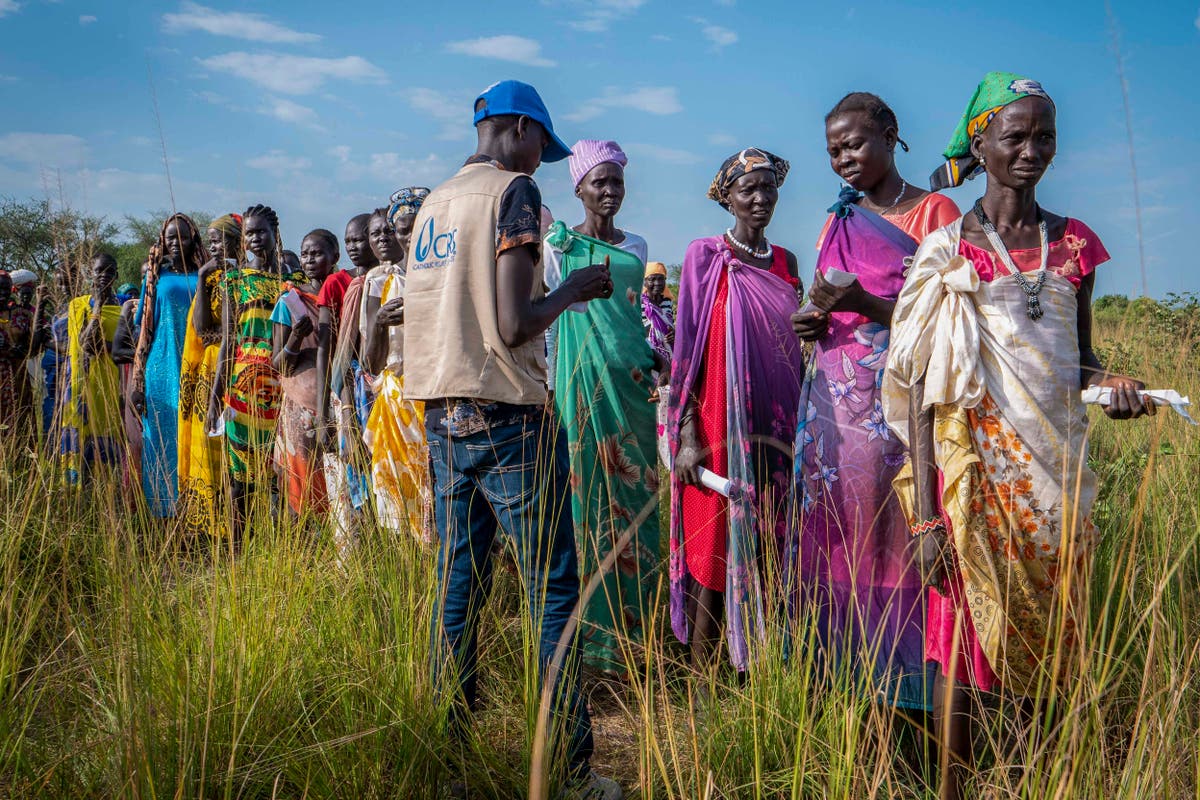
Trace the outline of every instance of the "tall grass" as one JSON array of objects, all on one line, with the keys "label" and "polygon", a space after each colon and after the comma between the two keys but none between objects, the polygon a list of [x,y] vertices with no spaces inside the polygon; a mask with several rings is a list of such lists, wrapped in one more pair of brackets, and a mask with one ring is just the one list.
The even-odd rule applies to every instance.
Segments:
[{"label": "tall grass", "polygon": [[[441,732],[446,710],[435,703],[428,664],[429,615],[434,589],[434,556],[409,537],[371,530],[343,564],[322,525],[256,513],[246,550],[235,557],[222,547],[183,550],[170,527],[146,517],[114,474],[80,492],[60,487],[53,463],[5,448],[0,470],[0,797],[268,798],[436,797],[441,782],[464,775],[483,797],[520,797],[528,791],[539,699],[530,676],[529,632],[517,579],[500,569],[481,634],[482,705],[471,740],[455,744]],[[1005,730],[1005,713],[990,716],[971,790],[981,797],[1196,798],[1200,769],[1200,438],[1171,414],[1136,423],[1114,423],[1093,412],[1092,463],[1102,481],[1095,514],[1103,536],[1092,581],[1090,626],[1066,691],[1031,730]],[[782,635],[773,635],[745,683],[729,672],[693,677],[666,623],[666,566],[659,575],[655,624],[647,626],[645,646],[629,650],[635,680],[624,692],[594,691],[598,770],[617,776],[632,795],[647,798],[851,798],[936,796],[936,760],[910,722],[885,711],[851,675],[821,676],[801,625],[786,662]],[[1099,343],[1106,354],[1144,375],[1149,383],[1200,396],[1200,369],[1194,328],[1181,332],[1114,315],[1100,317]]]}]

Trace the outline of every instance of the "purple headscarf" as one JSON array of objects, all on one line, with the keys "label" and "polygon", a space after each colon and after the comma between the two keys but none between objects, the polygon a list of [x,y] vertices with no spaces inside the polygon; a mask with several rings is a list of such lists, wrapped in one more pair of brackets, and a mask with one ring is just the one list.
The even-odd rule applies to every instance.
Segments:
[{"label": "purple headscarf", "polygon": [[615,163],[623,167],[627,165],[627,156],[615,141],[607,140],[593,140],[585,139],[577,142],[573,145],[568,164],[573,186],[577,187],[587,174],[598,165],[605,163]]}]

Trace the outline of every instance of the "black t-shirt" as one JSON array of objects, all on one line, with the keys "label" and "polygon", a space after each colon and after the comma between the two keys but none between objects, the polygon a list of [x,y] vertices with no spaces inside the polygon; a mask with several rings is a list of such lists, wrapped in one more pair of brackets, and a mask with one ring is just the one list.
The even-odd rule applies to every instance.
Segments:
[{"label": "black t-shirt", "polygon": [[[527,175],[520,175],[512,181],[501,197],[496,230],[496,255],[520,246],[531,246],[535,248],[535,258],[540,255],[541,233],[541,214],[542,202],[540,191],[532,178]],[[503,170],[499,163],[485,155],[476,155],[467,160],[466,164],[489,163]]]}]

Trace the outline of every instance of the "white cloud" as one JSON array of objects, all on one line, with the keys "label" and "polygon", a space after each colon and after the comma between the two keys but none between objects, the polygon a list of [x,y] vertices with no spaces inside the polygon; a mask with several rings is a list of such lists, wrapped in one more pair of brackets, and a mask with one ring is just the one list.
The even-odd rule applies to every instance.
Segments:
[{"label": "white cloud", "polygon": [[163,16],[163,29],[169,33],[184,33],[192,31],[201,31],[215,35],[267,43],[284,43],[291,44],[318,42],[322,37],[316,34],[301,32],[280,25],[259,14],[220,11],[190,2],[185,2],[178,13],[168,13]]},{"label": "white cloud", "polygon": [[579,19],[568,22],[569,26],[577,30],[588,32],[602,32],[607,30],[615,23],[631,15],[644,5],[647,0],[590,0],[579,12]]},{"label": "white cloud", "polygon": [[243,107],[232,102],[222,95],[208,90],[193,92],[194,96],[210,104],[222,107],[236,113],[256,113],[271,117],[283,122],[318,131],[326,130],[320,123],[320,117],[314,109],[296,102],[290,99],[271,96],[266,96],[261,103],[252,108]]},{"label": "white cloud", "polygon": [[80,25],[84,25],[85,26],[97,22],[98,18],[93,15],[81,15],[78,20]]},{"label": "white cloud", "polygon": [[736,144],[736,138],[730,134],[722,133],[713,133],[708,136],[708,142],[713,145],[718,146],[732,146]]},{"label": "white cloud", "polygon": [[541,44],[535,40],[515,35],[498,35],[494,36],[451,42],[446,45],[446,50],[451,53],[512,62],[535,67],[554,67],[557,63],[541,55]]},{"label": "white cloud", "polygon": [[88,158],[88,147],[85,140],[75,135],[26,132],[13,132],[0,137],[0,158],[24,164],[63,168],[79,166]]},{"label": "white cloud", "polygon": [[281,175],[303,171],[309,169],[312,165],[311,160],[305,157],[295,157],[289,156],[281,150],[274,149],[262,155],[246,160],[246,166],[276,175]]},{"label": "white cloud", "polygon": [[17,12],[21,7],[19,3],[15,2],[15,0],[0,0],[0,17],[3,17],[9,14]]},{"label": "white cloud", "polygon": [[210,69],[230,74],[282,94],[307,94],[320,89],[328,79],[338,79],[360,82],[382,83],[386,81],[386,72],[357,55],[340,58],[322,58],[269,53],[231,52],[201,59],[199,63]]},{"label": "white cloud", "polygon": [[4,74],[0,74],[0,83],[11,83],[16,82],[20,79],[14,76]]},{"label": "white cloud", "polygon": [[681,112],[683,107],[678,98],[678,90],[674,87],[643,87],[632,90],[623,90],[616,87],[606,87],[602,95],[587,102],[574,112],[567,115],[567,119],[578,122],[593,119],[602,115],[605,111],[620,108],[627,108],[657,115],[668,115]]},{"label": "white cloud", "polygon": [[[359,158],[353,155],[350,147],[342,145],[330,149],[327,153],[338,161],[336,177],[341,185],[356,183],[368,178],[372,186],[387,188],[388,193],[401,185],[423,185],[431,187],[443,181],[453,173],[454,169],[450,163],[433,153],[421,158],[408,158],[396,152],[376,152]],[[376,206],[384,204],[385,195],[370,200]]]},{"label": "white cloud", "polygon": [[470,131],[471,111],[474,95],[448,93],[424,87],[414,87],[403,92],[404,97],[413,109],[441,125],[441,130],[437,138],[447,141],[458,141],[468,138]]},{"label": "white cloud", "polygon": [[269,98],[269,104],[260,112],[284,122],[323,131],[322,127],[317,121],[317,112],[310,108],[285,98]]},{"label": "white cloud", "polygon": [[718,51],[737,42],[739,38],[735,31],[711,23],[707,20],[702,18],[693,18],[693,22],[701,26],[701,33],[713,45],[713,49]]},{"label": "white cloud", "polygon": [[699,163],[702,159],[692,152],[681,149],[635,142],[624,145],[624,149],[631,155],[638,156],[647,160],[673,164],[685,165]]}]

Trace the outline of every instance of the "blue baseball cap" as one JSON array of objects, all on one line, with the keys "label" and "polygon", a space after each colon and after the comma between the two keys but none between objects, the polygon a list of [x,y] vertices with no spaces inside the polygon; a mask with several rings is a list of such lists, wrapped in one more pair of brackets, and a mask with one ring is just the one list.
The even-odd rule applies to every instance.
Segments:
[{"label": "blue baseball cap", "polygon": [[[491,116],[512,115],[523,115],[539,123],[545,130],[550,140],[542,155],[542,161],[547,163],[563,160],[571,155],[571,149],[555,134],[548,110],[534,86],[515,80],[505,80],[492,85],[477,98],[475,104],[474,125]],[[478,106],[482,99],[483,107]]]}]

